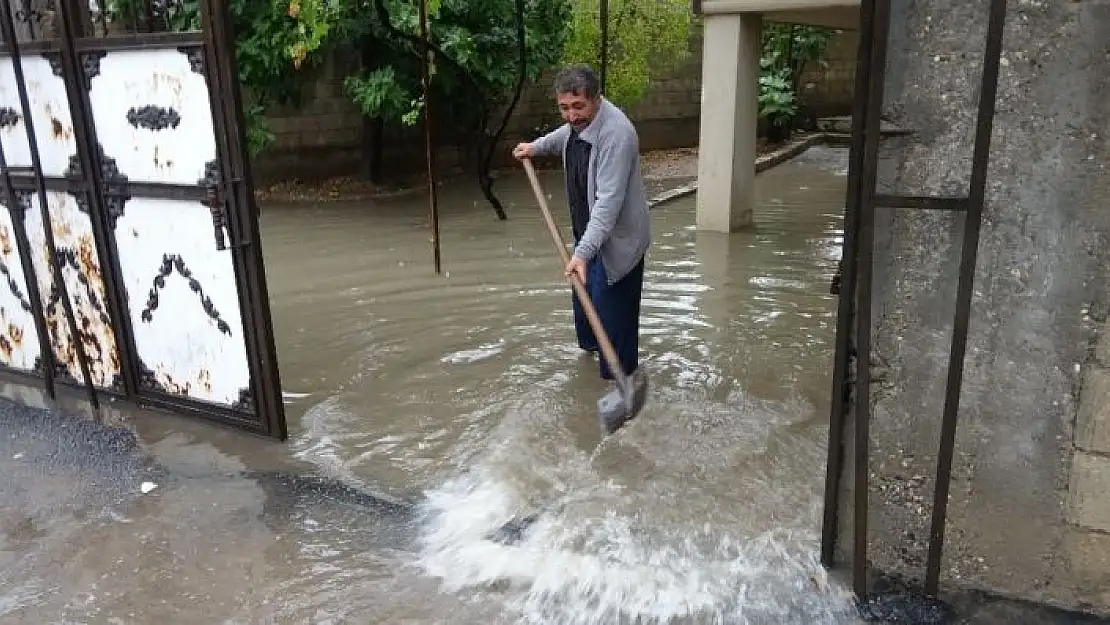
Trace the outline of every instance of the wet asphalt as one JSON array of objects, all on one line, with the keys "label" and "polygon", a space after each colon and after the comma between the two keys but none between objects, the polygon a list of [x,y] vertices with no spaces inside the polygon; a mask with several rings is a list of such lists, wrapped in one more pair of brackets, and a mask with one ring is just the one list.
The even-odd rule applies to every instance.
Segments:
[{"label": "wet asphalt", "polygon": [[[124,428],[104,426],[86,419],[20,405],[0,398],[0,513],[0,554],[17,552],[44,533],[43,529],[58,519],[101,517],[145,495],[144,483],[162,488],[184,478],[159,465],[132,432]],[[988,625],[1011,623],[1055,625],[1110,623],[1109,619],[985,595],[971,591],[948,594],[946,605],[938,606],[899,596],[893,587],[891,593],[864,609],[871,623],[972,623]],[[337,481],[321,477],[283,472],[243,472],[227,479],[252,479],[267,492],[267,515],[295,508],[359,507],[393,528],[404,527],[411,510],[407,504],[384,500]],[[0,578],[6,578],[12,562],[0,556]]]}]

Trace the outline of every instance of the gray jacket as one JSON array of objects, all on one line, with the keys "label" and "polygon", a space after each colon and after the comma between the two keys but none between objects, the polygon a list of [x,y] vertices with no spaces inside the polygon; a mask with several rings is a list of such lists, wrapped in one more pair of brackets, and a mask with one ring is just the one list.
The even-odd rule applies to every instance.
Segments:
[{"label": "gray jacket", "polygon": [[[600,254],[609,284],[615,283],[629,273],[647,252],[651,239],[650,218],[640,164],[638,134],[632,123],[618,107],[603,99],[596,118],[580,134],[581,139],[591,144],[588,172],[588,193],[590,213],[588,224],[573,254],[586,261],[590,261]],[[559,154],[563,155],[565,169],[565,148],[571,133],[570,124],[565,125],[532,142],[536,156]]]}]

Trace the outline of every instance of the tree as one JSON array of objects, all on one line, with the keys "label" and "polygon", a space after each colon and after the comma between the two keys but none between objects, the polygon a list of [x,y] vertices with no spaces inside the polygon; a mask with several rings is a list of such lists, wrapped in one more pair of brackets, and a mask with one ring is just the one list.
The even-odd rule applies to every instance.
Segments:
[{"label": "tree", "polygon": [[[629,106],[642,98],[653,78],[672,71],[689,58],[691,29],[693,17],[689,0],[609,0],[609,33],[606,97],[623,108]],[[587,63],[599,70],[601,41],[600,0],[571,0],[572,6],[571,24],[563,60],[568,63]]]}]

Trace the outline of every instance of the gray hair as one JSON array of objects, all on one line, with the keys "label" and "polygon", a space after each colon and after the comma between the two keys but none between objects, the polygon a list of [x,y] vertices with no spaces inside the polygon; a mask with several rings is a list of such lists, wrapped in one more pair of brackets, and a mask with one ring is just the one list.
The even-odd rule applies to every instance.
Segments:
[{"label": "gray hair", "polygon": [[554,87],[556,95],[569,94],[594,99],[600,95],[600,82],[597,75],[591,67],[582,64],[565,67],[556,74],[554,81]]}]

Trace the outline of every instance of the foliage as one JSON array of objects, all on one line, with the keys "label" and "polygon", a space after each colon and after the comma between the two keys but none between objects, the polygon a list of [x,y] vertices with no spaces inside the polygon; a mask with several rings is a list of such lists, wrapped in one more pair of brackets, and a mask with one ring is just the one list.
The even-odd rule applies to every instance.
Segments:
[{"label": "foliage", "polygon": [[[428,17],[430,38],[447,58],[433,54],[433,92],[438,107],[437,114],[466,125],[479,124],[492,107],[501,104],[514,90],[519,74],[519,49],[515,0],[429,0]],[[378,43],[376,51],[378,62],[345,80],[345,90],[367,116],[409,124],[416,123],[422,105],[419,57],[419,14],[417,0],[385,0],[394,32],[380,21],[377,11],[362,11],[349,22],[349,45],[368,36]],[[533,80],[558,60],[561,55],[569,12],[568,0],[524,0],[524,11],[527,77]]]},{"label": "foliage", "polygon": [[760,89],[758,98],[759,108],[759,115],[767,118],[772,125],[778,127],[785,127],[789,125],[797,114],[798,108],[795,92],[792,87],[790,79],[790,71],[786,68],[763,67],[759,80]]},{"label": "foliage", "polygon": [[766,118],[775,128],[789,128],[794,122],[798,112],[798,101],[802,75],[810,63],[817,63],[823,68],[827,66],[825,54],[832,35],[841,32],[819,27],[774,23],[768,23],[763,28],[761,35],[761,70],[759,99],[760,115]]},{"label": "foliage", "polygon": [[[653,78],[673,70],[690,57],[689,47],[693,17],[689,0],[609,0],[608,55],[605,92],[607,98],[622,107],[632,105],[643,96]],[[587,63],[600,72],[600,0],[571,0],[573,8],[569,34],[563,59],[565,63]]]},{"label": "foliage", "polygon": [[[422,103],[418,38],[420,33],[418,0],[228,0],[234,30],[240,83],[244,86],[244,110],[252,154],[260,151],[273,140],[263,113],[274,105],[299,103],[305,81],[300,72],[333,52],[354,53],[369,47],[373,64],[344,79],[344,91],[367,116],[411,125],[419,119]],[[514,88],[519,73],[516,0],[427,0],[430,39],[447,58],[433,54],[433,93],[441,113],[464,125],[480,125],[493,107],[501,105]],[[561,57],[570,15],[569,0],[524,0],[528,77],[534,80]],[[155,0],[157,30],[192,30],[200,27],[198,0]],[[109,0],[109,14],[113,20],[134,26],[145,18],[144,0]],[[378,2],[391,20],[384,24]]]}]

